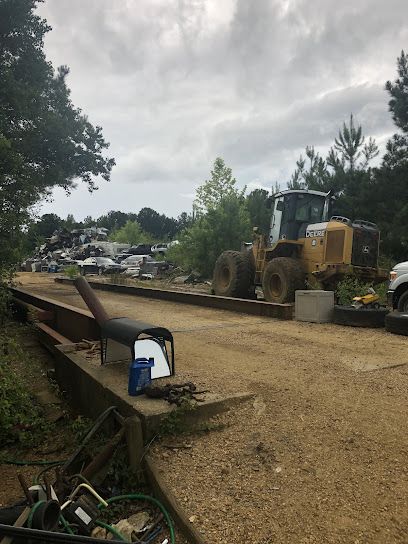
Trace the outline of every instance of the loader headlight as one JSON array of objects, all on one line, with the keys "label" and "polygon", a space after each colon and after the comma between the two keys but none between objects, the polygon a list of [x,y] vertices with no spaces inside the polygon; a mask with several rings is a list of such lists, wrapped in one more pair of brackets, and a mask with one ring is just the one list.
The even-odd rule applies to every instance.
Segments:
[{"label": "loader headlight", "polygon": [[391,271],[389,276],[390,280],[390,281],[394,281],[397,277],[397,272],[395,271]]}]

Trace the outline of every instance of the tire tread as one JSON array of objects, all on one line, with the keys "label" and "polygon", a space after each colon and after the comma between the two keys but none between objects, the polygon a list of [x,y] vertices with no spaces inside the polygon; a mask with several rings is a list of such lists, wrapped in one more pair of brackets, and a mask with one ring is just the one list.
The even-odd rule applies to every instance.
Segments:
[{"label": "tire tread", "polygon": [[356,327],[379,328],[384,327],[386,317],[388,310],[384,308],[376,309],[358,309],[348,306],[335,305],[333,313],[333,322],[340,325]]},{"label": "tire tread", "polygon": [[[253,282],[253,269],[250,257],[242,252],[229,250],[223,252],[218,258],[215,264],[213,280],[213,289],[216,295],[221,296],[226,296],[238,298],[245,298],[249,296],[250,288]],[[221,288],[217,283],[217,273],[219,269],[227,264],[232,270],[231,281],[226,289]]]}]

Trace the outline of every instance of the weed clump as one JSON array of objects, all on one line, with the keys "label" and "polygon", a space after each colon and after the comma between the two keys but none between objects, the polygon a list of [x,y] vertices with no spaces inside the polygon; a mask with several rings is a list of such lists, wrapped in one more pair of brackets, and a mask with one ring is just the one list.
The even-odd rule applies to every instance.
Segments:
[{"label": "weed clump", "polygon": [[44,432],[46,426],[42,416],[42,412],[28,392],[27,387],[22,376],[17,372],[13,368],[12,362],[17,358],[21,360],[25,356],[23,351],[12,337],[6,337],[4,333],[0,336],[0,443],[4,445],[17,442],[23,445],[29,445],[34,439],[36,434]]}]

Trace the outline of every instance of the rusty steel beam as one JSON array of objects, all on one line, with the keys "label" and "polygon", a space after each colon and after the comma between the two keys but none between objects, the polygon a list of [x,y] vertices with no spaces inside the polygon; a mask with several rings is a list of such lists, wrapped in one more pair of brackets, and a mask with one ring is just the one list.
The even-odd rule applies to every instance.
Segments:
[{"label": "rusty steel beam", "polygon": [[102,304],[101,303],[85,278],[79,275],[73,282],[74,285],[89,309],[95,318],[101,328],[103,324],[110,319]]},{"label": "rusty steel beam", "polygon": [[50,342],[51,343],[55,345],[64,344],[72,344],[72,341],[67,338],[63,336],[53,329],[44,323],[37,323],[36,326],[40,331],[42,331]]},{"label": "rusty steel beam", "polygon": [[22,310],[26,317],[28,321],[37,321],[44,322],[53,321],[54,315],[52,311],[39,308],[33,305],[18,299],[14,298],[13,301],[14,305]]}]

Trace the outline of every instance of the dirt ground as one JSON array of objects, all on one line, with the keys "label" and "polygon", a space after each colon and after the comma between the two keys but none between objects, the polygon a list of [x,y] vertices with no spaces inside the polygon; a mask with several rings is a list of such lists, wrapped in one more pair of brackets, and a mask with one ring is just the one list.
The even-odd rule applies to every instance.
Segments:
[{"label": "dirt ground", "polygon": [[[252,392],[255,399],[216,420],[226,426],[221,430],[192,438],[193,448],[169,450],[157,445],[152,450],[163,471],[163,475],[209,544],[221,544],[241,541],[253,544],[286,543],[313,544],[317,543],[386,544],[408,542],[408,437],[407,430],[408,386],[408,338],[373,329],[355,329],[329,324],[320,325],[277,320],[99,291],[99,297],[111,315],[138,318],[168,327],[175,335],[177,374],[215,392]],[[21,287],[79,307],[85,306],[73,287],[53,283],[53,278],[44,274],[20,274]]]}]

